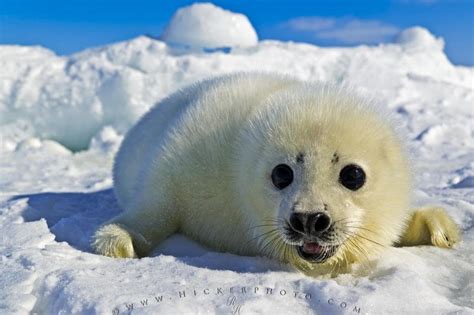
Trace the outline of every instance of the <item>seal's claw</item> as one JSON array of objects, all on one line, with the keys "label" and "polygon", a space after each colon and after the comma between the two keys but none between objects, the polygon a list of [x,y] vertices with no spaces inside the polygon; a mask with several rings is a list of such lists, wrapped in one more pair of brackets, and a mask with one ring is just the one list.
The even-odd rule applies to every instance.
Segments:
[{"label": "seal's claw", "polygon": [[455,222],[447,214],[444,209],[440,208],[431,208],[426,210],[427,212],[426,224],[428,229],[431,236],[431,242],[434,246],[446,248],[450,248],[451,247],[460,241],[460,235],[459,230]]}]

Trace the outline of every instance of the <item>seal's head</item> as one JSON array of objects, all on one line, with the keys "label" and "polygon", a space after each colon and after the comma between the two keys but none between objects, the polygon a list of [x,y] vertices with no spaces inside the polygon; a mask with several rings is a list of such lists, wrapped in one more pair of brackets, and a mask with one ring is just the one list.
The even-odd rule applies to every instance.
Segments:
[{"label": "seal's head", "polygon": [[406,156],[402,144],[391,126],[372,105],[337,88],[325,86],[306,85],[301,87],[292,87],[265,100],[266,104],[242,130],[238,155],[237,183],[240,196],[245,203],[249,225],[253,226],[253,236],[260,254],[288,262],[303,270],[315,270],[324,266],[344,265],[366,259],[368,255],[380,248],[395,241],[400,233],[408,210],[410,178]]}]

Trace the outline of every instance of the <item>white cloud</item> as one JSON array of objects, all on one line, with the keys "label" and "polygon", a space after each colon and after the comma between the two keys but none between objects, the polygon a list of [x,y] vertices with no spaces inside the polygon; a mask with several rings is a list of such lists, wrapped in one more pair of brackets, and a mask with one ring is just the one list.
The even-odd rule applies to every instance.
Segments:
[{"label": "white cloud", "polygon": [[376,43],[384,41],[401,31],[396,26],[377,20],[366,20],[347,18],[328,18],[315,16],[313,17],[301,17],[292,19],[282,24],[282,26],[294,31],[308,34],[314,38],[336,40],[341,42],[350,44],[363,43]]},{"label": "white cloud", "polygon": [[329,28],[335,26],[336,20],[331,18],[315,17],[299,17],[290,20],[286,22],[283,26],[289,27],[290,29],[298,31],[316,31]]},{"label": "white cloud", "polygon": [[374,20],[350,20],[350,21],[332,29],[326,30],[316,33],[316,37],[324,39],[335,39],[347,43],[374,43],[383,41],[401,31],[395,26]]}]

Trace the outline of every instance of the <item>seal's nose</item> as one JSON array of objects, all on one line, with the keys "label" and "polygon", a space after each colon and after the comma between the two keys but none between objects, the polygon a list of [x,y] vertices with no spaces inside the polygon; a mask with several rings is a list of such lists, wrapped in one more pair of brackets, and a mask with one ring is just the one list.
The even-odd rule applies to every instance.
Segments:
[{"label": "seal's nose", "polygon": [[292,213],[290,216],[290,224],[293,229],[298,232],[303,233],[304,233],[304,222],[306,221],[305,214],[301,213]]},{"label": "seal's nose", "polygon": [[317,212],[319,213],[310,214],[308,218],[307,225],[308,223],[308,230],[310,231],[314,230],[317,233],[321,233],[327,230],[329,227],[331,223],[331,219],[327,214],[322,212]]},{"label": "seal's nose", "polygon": [[292,213],[290,217],[290,224],[292,228],[296,231],[301,233],[314,234],[319,234],[325,232],[329,227],[331,223],[331,218],[326,213],[320,212],[315,213],[309,213],[311,214],[303,213]]}]

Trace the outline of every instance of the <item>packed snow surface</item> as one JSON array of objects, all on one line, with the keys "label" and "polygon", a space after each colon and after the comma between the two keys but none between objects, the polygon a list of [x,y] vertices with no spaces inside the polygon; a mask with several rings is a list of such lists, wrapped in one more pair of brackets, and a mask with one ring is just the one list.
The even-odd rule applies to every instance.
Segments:
[{"label": "packed snow surface", "polygon": [[197,3],[190,6],[179,9],[174,15],[162,35],[162,39],[169,44],[177,44],[190,47],[207,48],[218,48],[240,46],[252,46],[257,44],[258,39],[255,30],[246,16],[241,14],[235,13],[225,10],[210,3]]},{"label": "packed snow surface", "polygon": [[[179,314],[188,313],[255,314],[473,314],[474,277],[474,129],[473,68],[453,66],[442,51],[441,41],[423,29],[417,28],[403,32],[396,43],[373,47],[325,48],[304,44],[264,41],[253,47],[208,53],[177,49],[159,41],[144,37],[63,57],[41,47],[0,46],[0,131],[1,135],[0,220],[0,314],[117,314],[131,312],[138,314]],[[453,251],[431,247],[387,248],[380,259],[373,261],[370,272],[358,265],[352,274],[343,274],[333,279],[312,279],[268,259],[213,252],[177,234],[158,247],[152,257],[140,259],[113,259],[92,254],[88,239],[99,225],[120,212],[112,192],[111,168],[114,154],[127,129],[156,102],[185,85],[213,75],[250,70],[270,71],[289,74],[305,80],[324,80],[349,85],[387,107],[396,117],[411,149],[417,186],[413,204],[438,204],[445,207],[462,228],[464,241]],[[198,9],[213,12],[213,7],[191,6],[191,17]],[[178,12],[173,27],[180,28],[180,16],[186,14]]]}]

